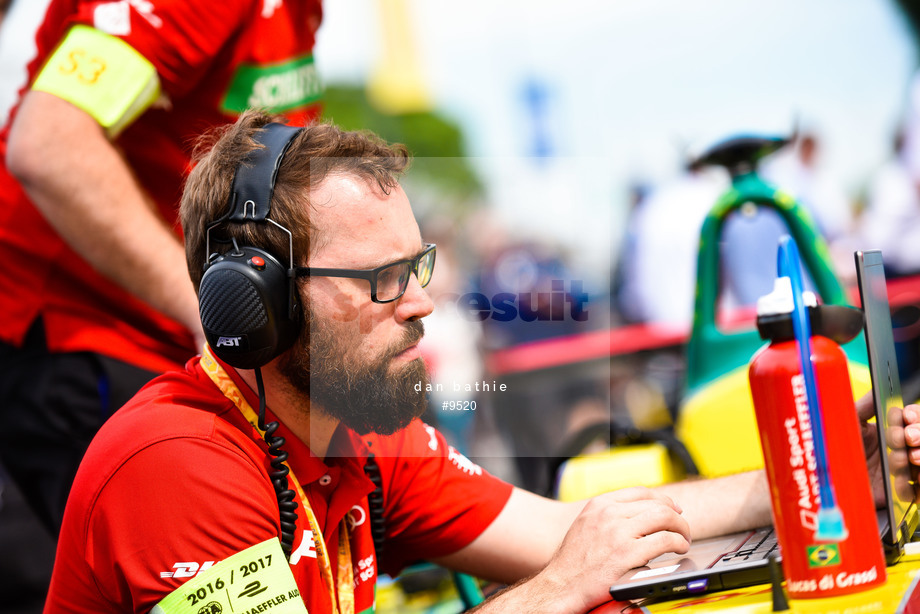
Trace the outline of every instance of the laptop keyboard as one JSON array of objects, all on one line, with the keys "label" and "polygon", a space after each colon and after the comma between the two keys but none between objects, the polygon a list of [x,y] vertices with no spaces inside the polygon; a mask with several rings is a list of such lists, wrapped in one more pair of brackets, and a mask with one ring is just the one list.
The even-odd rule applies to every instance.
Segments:
[{"label": "laptop keyboard", "polygon": [[723,555],[721,559],[714,566],[737,563],[741,561],[767,559],[770,554],[778,549],[778,542],[773,527],[768,527],[757,530],[739,549],[734,552]]}]

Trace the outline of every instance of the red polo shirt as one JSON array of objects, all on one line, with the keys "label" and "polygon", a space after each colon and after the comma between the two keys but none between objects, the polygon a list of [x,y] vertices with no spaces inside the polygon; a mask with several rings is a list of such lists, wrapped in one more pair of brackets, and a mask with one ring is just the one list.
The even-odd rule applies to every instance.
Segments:
[{"label": "red polo shirt", "polygon": [[[90,447],[77,474],[64,518],[45,614],[146,612],[198,571],[280,533],[277,499],[270,482],[267,447],[245,418],[204,373],[196,357],[187,364],[185,371],[166,374],[153,381],[104,425]],[[342,427],[335,434],[326,460],[317,457],[282,424],[279,429],[292,471],[309,499],[330,554],[337,552],[340,523],[350,526],[351,563],[355,566],[355,605],[358,614],[373,607],[375,579],[378,571],[394,574],[405,564],[455,552],[475,539],[494,519],[510,497],[511,486],[491,476],[450,447],[437,431],[417,420],[394,436],[359,436]],[[291,567],[309,613],[331,612],[330,596],[322,583],[316,552],[304,511],[299,507]],[[368,450],[374,453],[381,472],[387,535],[385,549],[378,562],[370,531],[367,496],[374,488],[363,469]],[[231,368],[227,369],[254,409],[258,400]]]}]

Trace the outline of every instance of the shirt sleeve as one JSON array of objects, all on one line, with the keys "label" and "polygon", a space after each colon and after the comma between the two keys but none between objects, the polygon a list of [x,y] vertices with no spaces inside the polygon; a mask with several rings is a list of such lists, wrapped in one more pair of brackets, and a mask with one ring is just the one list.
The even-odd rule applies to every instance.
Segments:
[{"label": "shirt sleeve", "polygon": [[163,88],[171,97],[179,98],[202,79],[214,61],[219,60],[226,45],[243,31],[245,26],[254,16],[256,0],[223,0],[219,2],[207,2],[199,0],[161,0],[155,3],[101,2],[82,2],[79,10],[70,23],[83,23],[120,38],[126,42],[155,66]]},{"label": "shirt sleeve", "polygon": [[145,612],[201,570],[251,546],[278,535],[276,498],[266,472],[240,450],[224,442],[184,437],[154,443],[131,456],[109,479],[93,505],[86,524],[86,563],[100,592],[107,601],[120,604],[133,604],[135,612]]},{"label": "shirt sleeve", "polygon": [[469,544],[486,529],[506,505],[513,487],[488,473],[447,443],[438,431],[416,419],[410,426],[393,436],[379,438],[371,445],[380,467],[384,491],[384,514],[386,522],[386,546],[380,557],[381,569],[392,576],[407,564],[450,554]]}]

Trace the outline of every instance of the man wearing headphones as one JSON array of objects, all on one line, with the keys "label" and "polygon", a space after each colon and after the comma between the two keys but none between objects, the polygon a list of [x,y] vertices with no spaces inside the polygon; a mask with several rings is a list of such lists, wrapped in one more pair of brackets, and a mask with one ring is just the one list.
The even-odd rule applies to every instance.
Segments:
[{"label": "man wearing headphones", "polygon": [[491,476],[446,443],[440,434],[417,419],[424,409],[427,374],[417,346],[433,304],[424,289],[435,265],[436,246],[425,243],[398,178],[409,162],[406,151],[365,134],[344,132],[330,125],[290,128],[259,112],[250,112],[216,138],[188,178],[181,208],[189,273],[196,288],[208,347],[184,369],[158,377],[104,425],[89,448],[75,480],[64,518],[46,613],[333,612],[373,612],[375,578],[421,559],[513,585],[480,607],[482,612],[584,612],[607,600],[612,580],[663,552],[684,552],[690,539],[758,526],[770,520],[769,500],[762,472],[650,489],[627,489],[575,504],[552,501],[515,488]]}]

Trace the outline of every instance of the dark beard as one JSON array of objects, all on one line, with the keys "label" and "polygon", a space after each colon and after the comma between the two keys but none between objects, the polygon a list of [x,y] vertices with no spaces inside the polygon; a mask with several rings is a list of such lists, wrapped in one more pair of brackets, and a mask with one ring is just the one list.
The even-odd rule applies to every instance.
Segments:
[{"label": "dark beard", "polygon": [[426,410],[428,401],[426,391],[429,379],[425,363],[422,359],[413,360],[394,373],[389,370],[392,359],[405,348],[421,339],[424,334],[424,326],[420,320],[407,322],[404,336],[380,358],[369,364],[349,364],[344,361],[346,347],[327,328],[318,323],[312,313],[307,313],[307,322],[289,355],[279,362],[279,372],[298,390],[308,395],[311,403],[359,434],[377,433],[387,435],[402,429]]}]

